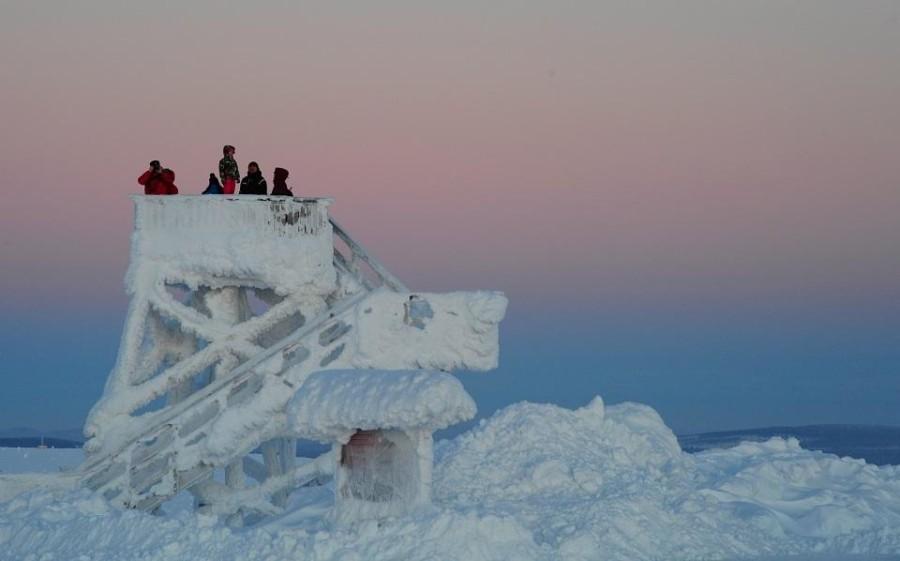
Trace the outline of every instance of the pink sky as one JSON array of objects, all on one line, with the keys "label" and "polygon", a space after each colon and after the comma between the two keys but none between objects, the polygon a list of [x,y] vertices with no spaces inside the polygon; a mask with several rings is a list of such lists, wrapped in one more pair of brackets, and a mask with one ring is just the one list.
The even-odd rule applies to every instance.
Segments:
[{"label": "pink sky", "polygon": [[900,319],[900,4],[892,0],[573,2],[499,1],[338,3],[334,2],[41,2],[5,1],[0,22],[0,169],[5,190],[0,205],[0,425],[76,426],[98,395],[113,358],[125,304],[123,286],[137,177],[152,158],[174,168],[182,193],[200,193],[225,144],[235,144],[242,168],[255,159],[269,179],[274,166],[288,167],[296,194],[333,196],[335,216],[410,286],[417,290],[502,289],[512,300],[503,328],[501,369],[484,378],[463,378],[484,413],[521,398],[580,405],[599,392],[612,402],[629,399],[650,403],[676,428],[696,429],[819,422],[898,423]]},{"label": "pink sky", "polygon": [[174,168],[182,192],[199,193],[225,142],[237,145],[240,166],[257,159],[268,177],[276,164],[290,168],[295,192],[336,197],[335,214],[403,275],[425,288],[499,286],[531,296],[552,292],[556,283],[590,293],[631,295],[659,303],[682,298],[794,299],[800,289],[817,304],[848,292],[896,296],[900,231],[900,8],[893,2],[732,3],[514,3],[431,5],[393,2],[375,7],[269,3],[217,8],[217,4],[49,5],[19,1],[5,11],[0,37],[3,127],[0,161],[8,192],[1,209],[3,284],[44,301],[76,299],[93,305],[121,288],[131,216],[126,194],[139,189],[133,180],[153,157]]}]

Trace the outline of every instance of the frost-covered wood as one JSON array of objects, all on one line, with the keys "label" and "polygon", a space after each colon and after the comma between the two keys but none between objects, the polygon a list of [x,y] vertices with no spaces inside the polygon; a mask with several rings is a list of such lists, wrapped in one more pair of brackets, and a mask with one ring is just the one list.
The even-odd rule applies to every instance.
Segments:
[{"label": "frost-covered wood", "polygon": [[[300,388],[287,407],[288,427],[295,436],[333,443],[335,454],[335,515],[338,520],[357,520],[363,518],[397,515],[420,507],[430,502],[433,455],[432,432],[472,418],[476,412],[475,403],[455,377],[441,372],[413,371],[350,371],[313,373]],[[355,445],[353,440],[361,441],[362,445]]]},{"label": "frost-covered wood", "polygon": [[[116,364],[85,426],[87,459],[78,472],[83,483],[119,505],[151,510],[181,490],[192,489],[199,503],[239,525],[243,514],[282,507],[299,476],[294,465],[295,439],[301,432],[288,425],[287,402],[316,371],[356,369],[490,369],[498,362],[498,326],[507,305],[503,294],[488,292],[441,294],[412,293],[326,213],[330,200],[257,197],[135,197],[135,230],[126,288],[132,298]],[[454,379],[430,373],[434,388],[457,397],[448,404],[454,413],[434,415],[411,431],[418,450],[430,450],[431,426],[471,416],[475,406]],[[209,478],[215,468],[225,468],[226,485],[213,484]],[[421,481],[430,480],[430,455],[418,470]],[[263,462],[247,456],[258,447],[263,453]],[[419,397],[427,401],[432,394],[421,387]]]},{"label": "frost-covered wood", "polygon": [[430,503],[433,459],[433,440],[430,430],[378,430],[368,436],[375,441],[359,450],[353,450],[352,442],[333,448],[337,461],[334,470],[335,504],[333,515],[335,520],[341,522],[354,522],[362,519],[401,515],[422,508]]}]

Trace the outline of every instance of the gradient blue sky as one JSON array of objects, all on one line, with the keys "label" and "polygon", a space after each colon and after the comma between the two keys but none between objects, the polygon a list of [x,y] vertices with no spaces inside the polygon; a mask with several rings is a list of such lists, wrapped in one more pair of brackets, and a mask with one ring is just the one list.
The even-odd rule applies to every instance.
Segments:
[{"label": "gradient blue sky", "polygon": [[652,404],[677,431],[814,423],[900,423],[900,4],[894,1],[616,2],[294,3],[112,3],[90,0],[78,3],[8,2],[0,22],[0,170],[8,192],[0,201],[0,424],[46,428],[79,426],[111,369],[127,302],[121,284],[127,261],[134,179],[152,157],[173,166],[182,192],[200,192],[224,142],[237,145],[239,163],[257,160],[268,175],[276,164],[290,168],[296,193],[335,196],[334,214],[411,286],[420,290],[504,289],[512,301],[502,332],[501,368],[489,374],[460,374],[484,414],[521,399],[579,406],[598,393],[609,402],[632,400]]}]

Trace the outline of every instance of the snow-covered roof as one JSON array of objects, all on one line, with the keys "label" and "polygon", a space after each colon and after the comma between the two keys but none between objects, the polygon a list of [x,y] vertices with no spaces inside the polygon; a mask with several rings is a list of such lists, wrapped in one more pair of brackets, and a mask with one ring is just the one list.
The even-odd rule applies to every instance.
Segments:
[{"label": "snow-covered roof", "polygon": [[437,430],[472,418],[476,412],[475,403],[456,378],[446,373],[423,371],[352,370],[348,371],[325,371],[311,375],[300,388],[287,407],[288,426],[296,436],[325,442],[344,441],[357,429],[369,430],[379,428]]}]

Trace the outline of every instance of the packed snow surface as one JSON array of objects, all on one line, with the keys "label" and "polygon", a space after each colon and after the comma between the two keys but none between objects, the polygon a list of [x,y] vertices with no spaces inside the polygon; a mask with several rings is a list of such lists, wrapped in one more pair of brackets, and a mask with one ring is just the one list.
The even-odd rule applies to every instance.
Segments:
[{"label": "packed snow surface", "polygon": [[473,418],[476,412],[476,405],[456,377],[445,373],[421,371],[353,371],[321,371],[309,377],[289,403],[287,411],[289,429],[298,437],[327,442],[344,442],[358,429],[423,429],[434,431]]},{"label": "packed snow surface", "polygon": [[796,440],[775,439],[691,455],[681,452],[674,436],[652,409],[631,402],[607,407],[598,398],[579,410],[527,403],[509,406],[464,435],[437,444],[432,508],[413,515],[345,526],[328,523],[329,488],[317,487],[296,492],[287,513],[261,526],[232,531],[216,519],[177,509],[162,517],[115,509],[87,491],[36,491],[0,503],[0,560],[239,560],[243,561],[308,560],[588,560],[777,559],[796,554],[803,560],[900,559],[900,466],[878,467],[859,461],[801,449]]},{"label": "packed snow surface", "polygon": [[78,467],[85,457],[82,449],[74,448],[55,449],[49,448],[18,448],[0,448],[0,474],[19,473],[59,473],[73,470]]}]

